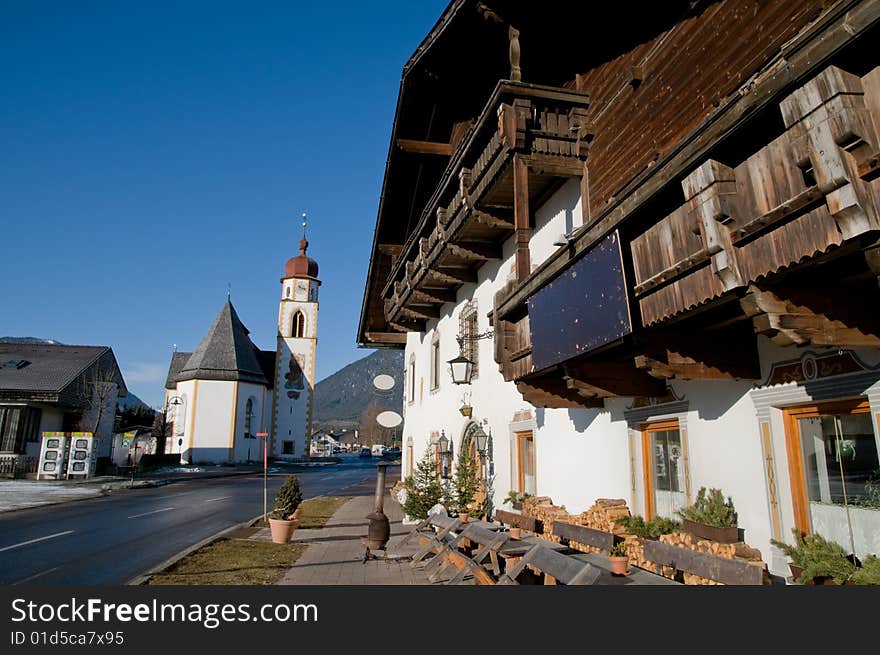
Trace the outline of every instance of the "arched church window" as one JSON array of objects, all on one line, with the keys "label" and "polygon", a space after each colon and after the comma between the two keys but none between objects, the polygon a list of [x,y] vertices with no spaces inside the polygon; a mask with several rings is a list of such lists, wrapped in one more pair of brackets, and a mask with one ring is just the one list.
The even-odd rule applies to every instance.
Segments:
[{"label": "arched church window", "polygon": [[244,434],[245,438],[251,438],[252,434],[252,422],[254,410],[254,404],[252,396],[246,403],[245,411]]},{"label": "arched church window", "polygon": [[292,336],[295,338],[300,338],[305,336],[305,317],[302,312],[298,311],[294,314],[292,321]]}]

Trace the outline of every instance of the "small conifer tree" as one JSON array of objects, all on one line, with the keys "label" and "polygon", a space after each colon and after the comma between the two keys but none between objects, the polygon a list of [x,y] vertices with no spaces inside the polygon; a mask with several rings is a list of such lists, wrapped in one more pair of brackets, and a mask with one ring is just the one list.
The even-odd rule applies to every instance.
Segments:
[{"label": "small conifer tree", "polygon": [[420,519],[426,519],[431,508],[442,500],[444,496],[444,490],[439,481],[436,461],[432,450],[428,449],[417,463],[415,472],[403,480],[406,492],[406,499],[403,505],[403,510],[407,516]]}]

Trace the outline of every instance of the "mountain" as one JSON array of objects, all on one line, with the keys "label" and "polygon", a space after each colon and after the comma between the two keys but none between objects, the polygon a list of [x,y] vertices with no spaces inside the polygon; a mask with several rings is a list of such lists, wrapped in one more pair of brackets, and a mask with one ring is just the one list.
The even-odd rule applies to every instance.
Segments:
[{"label": "mountain", "polygon": [[5,336],[0,338],[0,343],[4,342],[7,343],[34,344],[40,344],[63,345],[61,342],[49,339],[30,337],[17,337]]},{"label": "mountain", "polygon": [[[403,351],[394,349],[377,349],[371,354],[348,365],[316,384],[314,395],[314,429],[336,430],[357,427],[364,409],[373,401],[377,401],[383,408],[400,412],[403,404]],[[378,396],[374,393],[373,378],[382,373],[393,376],[395,383],[392,395],[387,397]]]},{"label": "mountain", "polygon": [[143,409],[153,411],[153,409],[132,392],[129,390],[125,397],[119,397],[117,405],[120,410],[127,409],[134,409],[132,410]]}]

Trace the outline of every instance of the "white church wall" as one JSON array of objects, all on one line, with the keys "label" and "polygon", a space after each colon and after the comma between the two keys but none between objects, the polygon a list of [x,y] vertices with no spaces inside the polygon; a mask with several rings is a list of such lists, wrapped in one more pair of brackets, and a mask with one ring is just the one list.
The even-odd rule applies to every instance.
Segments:
[{"label": "white church wall", "polygon": [[232,408],[236,405],[235,396],[237,381],[198,380],[197,387],[194,391],[191,408],[194,413],[191,431],[188,435],[189,440],[184,443],[189,444],[188,452],[184,452],[183,459],[191,463],[220,463],[228,461],[232,427],[234,418]]}]

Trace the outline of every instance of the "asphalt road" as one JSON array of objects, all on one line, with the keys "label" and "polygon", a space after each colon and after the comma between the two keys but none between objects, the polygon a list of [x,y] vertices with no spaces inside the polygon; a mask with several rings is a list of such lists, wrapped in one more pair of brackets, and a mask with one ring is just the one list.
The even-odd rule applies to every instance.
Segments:
[{"label": "asphalt road", "polygon": [[[176,483],[158,488],[127,490],[96,499],[0,514],[0,584],[121,584],[161,563],[176,553],[224,529],[259,515],[263,509],[263,481],[262,474]],[[326,495],[353,495],[364,492],[376,475],[375,460],[346,456],[342,464],[297,470],[304,498]],[[284,475],[269,475],[269,511],[275,492],[283,481]]]}]

